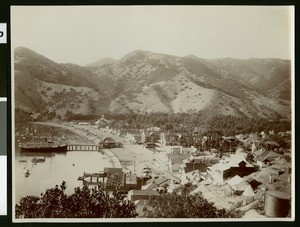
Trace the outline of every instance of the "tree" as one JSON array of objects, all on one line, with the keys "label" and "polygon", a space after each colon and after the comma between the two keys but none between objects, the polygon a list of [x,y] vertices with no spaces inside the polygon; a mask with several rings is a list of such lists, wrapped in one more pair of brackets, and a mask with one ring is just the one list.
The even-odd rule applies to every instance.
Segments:
[{"label": "tree", "polygon": [[46,192],[39,197],[35,196],[27,196],[21,199],[19,204],[16,205],[16,210],[15,214],[16,218],[128,218],[137,216],[134,203],[124,200],[124,195],[116,190],[112,193],[112,196],[107,192],[102,189],[104,188],[100,185],[91,189],[86,185],[81,188],[80,187],[74,188],[74,193],[70,195],[66,195],[65,191],[67,183],[63,182],[59,188],[56,184],[56,188],[47,189]]},{"label": "tree", "polygon": [[149,204],[144,209],[145,217],[150,218],[242,218],[242,211],[229,211],[224,209],[220,209],[216,208],[213,204],[209,202],[199,194],[193,195],[180,195],[176,193],[170,194],[162,194],[158,196],[154,196],[150,197]]}]

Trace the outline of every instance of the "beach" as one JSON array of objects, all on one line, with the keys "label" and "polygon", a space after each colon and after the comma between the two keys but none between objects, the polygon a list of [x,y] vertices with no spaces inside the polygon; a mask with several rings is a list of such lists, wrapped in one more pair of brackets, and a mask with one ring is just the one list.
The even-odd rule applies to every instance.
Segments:
[{"label": "beach", "polygon": [[[122,167],[124,172],[136,172],[137,176],[141,176],[143,168],[150,167],[155,174],[160,174],[162,171],[154,165],[153,158],[153,151],[150,150],[144,147],[144,145],[132,144],[126,141],[122,137],[106,132],[103,130],[94,127],[90,125],[76,125],[71,123],[63,122],[35,122],[35,124],[40,124],[49,126],[54,127],[58,127],[72,132],[80,137],[85,139],[83,141],[87,140],[94,144],[99,144],[100,141],[107,137],[113,138],[114,140],[123,144],[123,148],[104,149],[104,154],[110,159],[111,167],[118,168]],[[68,144],[78,143],[78,138],[69,139]]]}]

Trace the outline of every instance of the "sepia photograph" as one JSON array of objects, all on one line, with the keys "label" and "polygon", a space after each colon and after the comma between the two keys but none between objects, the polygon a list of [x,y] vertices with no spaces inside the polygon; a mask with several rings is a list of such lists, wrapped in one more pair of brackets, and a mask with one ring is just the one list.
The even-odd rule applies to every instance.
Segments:
[{"label": "sepia photograph", "polygon": [[11,25],[12,171],[12,222],[153,222],[264,221],[293,221],[295,217],[295,165],[294,134],[294,6],[155,6],[11,6]]}]

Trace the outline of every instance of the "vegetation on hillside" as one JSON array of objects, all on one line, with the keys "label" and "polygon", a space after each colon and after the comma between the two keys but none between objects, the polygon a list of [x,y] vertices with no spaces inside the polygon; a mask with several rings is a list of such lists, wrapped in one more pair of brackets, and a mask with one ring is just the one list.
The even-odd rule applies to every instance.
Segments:
[{"label": "vegetation on hillside", "polygon": [[182,132],[184,131],[192,133],[197,133],[205,135],[212,135],[216,134],[221,135],[232,135],[273,130],[275,132],[291,130],[291,122],[288,120],[282,120],[280,119],[271,121],[267,119],[261,118],[236,117],[232,116],[220,116],[210,117],[205,113],[200,113],[190,114],[186,113],[170,114],[161,113],[139,114],[106,114],[105,116],[112,121],[111,127],[114,128],[142,129],[154,126],[159,127],[165,131],[177,131]]},{"label": "vegetation on hillside", "polygon": [[176,193],[170,194],[162,194],[158,196],[154,196],[150,197],[149,203],[144,209],[144,213],[145,217],[150,218],[241,218],[243,214],[241,211],[231,211],[224,209],[219,209],[215,207],[213,203],[208,202],[203,196],[199,194],[193,195],[180,195]]},{"label": "vegetation on hillside", "polygon": [[[236,117],[234,116],[210,116],[206,113],[199,112],[190,114],[186,113],[171,114],[161,113],[137,114],[136,113],[124,114],[116,114],[108,113],[104,115],[106,119],[110,120],[110,128],[121,129],[136,130],[148,128],[153,126],[161,128],[164,131],[195,133],[201,135],[214,136],[218,135],[227,136],[240,134],[274,130],[274,132],[291,131],[291,121],[284,119],[270,120],[263,118]],[[44,120],[61,119],[69,121],[89,121],[92,123],[98,120],[102,116],[93,114],[88,115],[80,114],[75,114],[68,110],[64,116],[57,115],[54,111],[50,112],[44,111],[37,120]],[[16,120],[21,119],[24,121],[29,121],[34,120],[30,118],[31,113],[26,112],[18,109],[16,112]]]}]

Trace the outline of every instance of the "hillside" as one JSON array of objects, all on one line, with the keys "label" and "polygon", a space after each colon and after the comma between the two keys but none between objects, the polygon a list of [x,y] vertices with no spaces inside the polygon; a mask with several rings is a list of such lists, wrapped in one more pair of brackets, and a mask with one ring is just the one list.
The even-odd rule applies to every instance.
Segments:
[{"label": "hillside", "polygon": [[[283,99],[289,100],[290,98],[291,87],[290,83],[291,71],[291,64],[289,60],[275,59],[259,59],[255,58],[247,59],[239,59],[227,58],[210,60],[197,58],[196,56],[191,55],[187,56],[187,57],[195,60],[205,65],[217,74],[227,79],[232,79],[239,82],[248,87],[259,91],[267,95],[272,92],[270,91],[276,87],[277,87],[277,95]],[[284,83],[286,84],[282,86],[278,86]]]},{"label": "hillside", "polygon": [[75,114],[93,114],[99,111],[105,111],[107,103],[105,102],[106,98],[102,102],[103,96],[101,92],[94,89],[96,86],[88,80],[93,78],[93,73],[89,70],[87,68],[72,64],[59,64],[52,61],[43,56],[36,53],[26,48],[15,48],[15,73],[14,77],[15,85],[15,108],[19,108],[29,112],[37,112],[47,114],[54,112],[56,115],[63,116],[69,111]]},{"label": "hillside", "polygon": [[216,115],[227,115],[257,117],[273,118],[290,116],[289,98],[290,92],[290,61],[278,59],[252,59],[244,60],[227,58],[211,60],[203,59],[191,55],[184,57],[179,57],[139,50],[131,52],[119,60],[109,59],[102,59],[83,67],[72,64],[58,64],[26,48],[15,48],[15,81],[16,107],[32,112],[53,111],[62,117],[68,112],[86,114],[101,114],[106,112],[119,113],[128,113],[132,112],[141,113],[161,112],[166,113],[195,113],[201,111],[211,116]]}]

